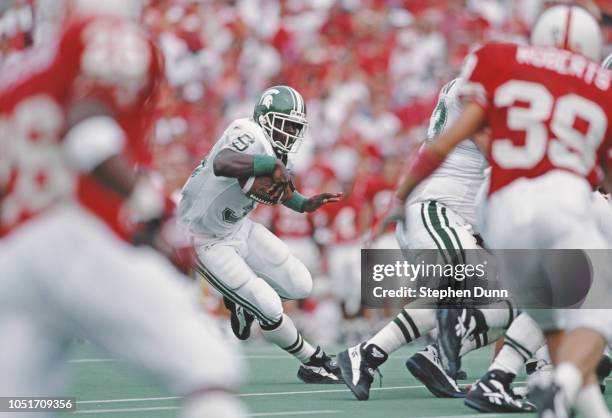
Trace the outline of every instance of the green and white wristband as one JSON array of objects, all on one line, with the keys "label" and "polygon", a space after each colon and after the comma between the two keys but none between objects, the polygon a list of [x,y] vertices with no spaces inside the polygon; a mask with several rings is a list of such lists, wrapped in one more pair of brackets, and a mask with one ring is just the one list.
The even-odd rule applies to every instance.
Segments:
[{"label": "green and white wristband", "polygon": [[285,206],[295,211],[302,213],[304,212],[304,205],[308,198],[307,198],[296,191],[293,191],[292,197],[286,201],[284,203]]}]

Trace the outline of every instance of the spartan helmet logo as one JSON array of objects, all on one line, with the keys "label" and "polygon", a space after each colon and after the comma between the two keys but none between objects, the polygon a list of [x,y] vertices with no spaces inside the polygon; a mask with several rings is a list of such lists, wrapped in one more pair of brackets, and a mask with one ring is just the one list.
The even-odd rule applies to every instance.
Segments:
[{"label": "spartan helmet logo", "polygon": [[268,109],[269,109],[273,102],[273,95],[280,93],[278,90],[274,89],[270,89],[265,92],[262,96],[261,102],[260,103]]}]

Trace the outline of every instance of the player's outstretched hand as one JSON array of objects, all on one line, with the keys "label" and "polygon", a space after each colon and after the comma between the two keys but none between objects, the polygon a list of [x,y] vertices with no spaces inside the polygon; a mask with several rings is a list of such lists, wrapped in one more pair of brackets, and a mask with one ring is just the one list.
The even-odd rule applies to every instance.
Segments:
[{"label": "player's outstretched hand", "polygon": [[316,195],[309,198],[304,204],[303,208],[305,212],[312,212],[318,209],[322,206],[329,203],[337,202],[342,199],[343,195],[342,193],[325,193]]},{"label": "player's outstretched hand", "polygon": [[271,175],[274,183],[267,191],[273,198],[278,199],[281,193],[286,189],[289,184],[291,180],[291,176],[285,165],[283,164],[281,160],[277,159],[276,165]]}]

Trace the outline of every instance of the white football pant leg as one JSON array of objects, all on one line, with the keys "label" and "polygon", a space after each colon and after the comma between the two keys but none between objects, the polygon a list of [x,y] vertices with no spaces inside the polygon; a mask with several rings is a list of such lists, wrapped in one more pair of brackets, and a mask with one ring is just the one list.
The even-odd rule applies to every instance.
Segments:
[{"label": "white football pant leg", "polygon": [[312,291],[312,278],[310,273],[298,258],[291,254],[287,245],[263,226],[253,221],[247,241],[249,255],[244,259],[257,275],[263,279],[284,299],[303,299],[309,296]]},{"label": "white football pant leg", "polygon": [[406,214],[405,221],[397,226],[396,234],[400,248],[417,250],[426,249],[478,249],[479,247],[474,236],[473,226],[452,210],[435,201],[427,201],[408,205],[405,209]]},{"label": "white football pant leg", "polygon": [[[510,248],[519,249],[585,249],[608,248],[608,244],[598,228],[592,202],[591,189],[585,181],[570,173],[556,171],[535,179],[516,181],[497,192],[490,198],[484,220],[484,238],[491,248],[498,249]],[[513,260],[507,256],[500,256],[502,278],[510,288],[528,288],[541,267],[541,254],[535,251],[531,253],[525,252],[520,255],[520,260]],[[600,327],[595,327],[587,310],[525,309],[544,331],[567,328],[571,322],[575,326],[578,317],[592,328],[606,328],[605,323]],[[595,288],[598,296],[610,301],[612,297],[610,286],[610,260],[604,260],[595,264],[592,292]]]},{"label": "white football pant leg", "polygon": [[[112,356],[130,362],[163,384],[171,393],[183,396],[209,388],[235,390],[243,378],[242,364],[235,350],[226,344],[197,304],[195,294],[187,290],[185,281],[163,257],[151,250],[135,248],[121,241],[97,219],[79,209],[67,208],[44,216],[24,228],[21,245],[16,245],[14,256],[8,263],[19,276],[21,284],[2,275],[2,283],[14,287],[12,307],[21,306],[22,310],[7,308],[0,310],[0,321],[9,321],[11,316],[28,310],[31,331],[21,341],[28,340],[28,349],[16,355],[16,362],[29,358],[42,359],[21,372],[38,376],[43,383],[59,361],[63,367],[62,342],[74,336],[81,336],[99,345]],[[12,340],[1,334],[0,346],[5,351],[14,348]],[[47,332],[35,333],[36,325],[42,324]],[[31,378],[33,387],[27,394],[37,390],[36,379]],[[2,383],[20,380],[4,379],[7,375],[3,373]]]},{"label": "white football pant leg", "polygon": [[321,271],[321,255],[318,247],[311,237],[303,237],[299,238],[292,238],[282,239],[289,248],[290,253],[300,260],[311,274],[318,275]]},{"label": "white football pant leg", "polygon": [[199,240],[195,242],[198,261],[197,270],[208,282],[227,298],[243,307],[257,318],[262,325],[270,325],[278,322],[282,318],[283,309],[281,300],[276,290],[265,280],[258,275],[245,260],[245,256],[249,251],[247,241],[251,229],[249,224],[247,228],[242,228],[230,237],[211,241]]}]

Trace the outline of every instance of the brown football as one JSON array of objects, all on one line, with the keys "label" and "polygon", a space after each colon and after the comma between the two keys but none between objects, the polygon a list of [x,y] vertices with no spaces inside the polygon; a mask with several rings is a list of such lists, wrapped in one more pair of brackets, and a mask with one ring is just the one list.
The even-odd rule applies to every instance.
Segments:
[{"label": "brown football", "polygon": [[266,175],[262,176],[245,178],[238,179],[239,184],[246,196],[247,196],[257,202],[268,205],[274,205],[286,201],[290,196],[290,190],[288,186],[281,194],[278,199],[274,200],[270,194],[266,191],[273,185],[273,180],[271,176]]}]

